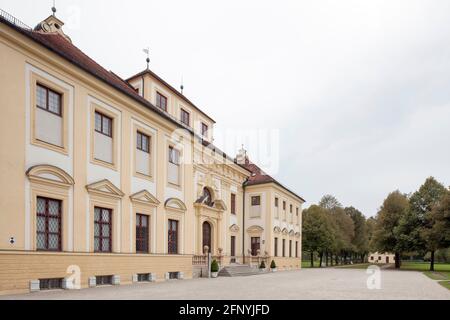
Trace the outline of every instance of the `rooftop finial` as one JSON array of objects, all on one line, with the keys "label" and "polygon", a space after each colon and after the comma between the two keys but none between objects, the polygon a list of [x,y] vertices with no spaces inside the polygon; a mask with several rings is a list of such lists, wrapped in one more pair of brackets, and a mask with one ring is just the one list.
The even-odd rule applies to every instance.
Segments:
[{"label": "rooftop finial", "polygon": [[143,52],[147,54],[147,60],[146,58],[147,66],[147,70],[149,69],[149,65],[150,61],[149,52],[150,54],[149,48],[145,48],[144,50],[143,48]]},{"label": "rooftop finial", "polygon": [[51,9],[53,13],[53,16],[57,15],[56,14],[57,9],[56,8],[56,2],[57,1],[53,0],[53,7]]},{"label": "rooftop finial", "polygon": [[181,94],[183,94],[184,86],[183,76],[182,75],[180,88],[181,90]]}]

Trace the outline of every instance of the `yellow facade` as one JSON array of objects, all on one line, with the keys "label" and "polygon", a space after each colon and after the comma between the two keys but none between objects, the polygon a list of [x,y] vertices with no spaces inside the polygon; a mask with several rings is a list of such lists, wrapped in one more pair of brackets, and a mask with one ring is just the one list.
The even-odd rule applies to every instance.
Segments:
[{"label": "yellow facade", "polygon": [[[0,294],[24,292],[30,290],[30,282],[41,279],[64,278],[71,277],[74,266],[80,270],[81,287],[89,287],[89,278],[105,275],[119,276],[121,284],[132,284],[135,274],[152,273],[158,281],[165,280],[172,271],[187,279],[193,276],[193,256],[204,254],[203,226],[206,221],[211,226],[211,255],[222,256],[223,265],[231,262],[246,263],[252,261],[249,256],[245,262],[252,235],[259,234],[263,239],[260,255],[274,257],[273,242],[279,228],[281,238],[299,242],[298,255],[275,258],[280,269],[301,267],[301,220],[293,224],[285,223],[274,217],[273,200],[276,195],[301,209],[302,200],[273,183],[259,186],[244,187],[244,183],[251,173],[242,166],[202,143],[193,134],[201,135],[201,123],[210,129],[203,140],[212,141],[214,121],[150,73],[144,73],[141,78],[130,79],[129,83],[137,89],[143,98],[154,104],[157,90],[168,97],[168,113],[176,122],[147,107],[63,57],[50,50],[23,33],[20,28],[0,19],[0,91],[2,114],[0,124]],[[60,146],[50,144],[36,138],[37,85],[43,85],[61,94],[62,122],[62,142]],[[37,201],[39,197],[58,200],[61,204],[60,249],[56,253],[37,249]],[[97,160],[95,148],[100,144],[96,139],[96,111],[112,119],[112,162]],[[111,213],[111,252],[103,253],[95,252],[95,208],[109,209]],[[136,139],[138,131],[150,137],[149,175],[137,172]],[[136,253],[136,214],[148,216],[148,253]],[[250,193],[264,194],[266,201],[260,218],[254,219],[247,216]],[[168,176],[172,175],[169,148],[175,148],[183,159],[178,170],[178,183],[169,182]],[[177,254],[169,254],[168,231],[170,221],[178,221]],[[190,113],[189,129],[178,123],[181,107]],[[212,194],[213,206],[198,201],[206,189]],[[236,211],[231,213],[231,194],[235,195]],[[231,236],[235,239],[235,253],[231,258]],[[51,29],[55,34],[63,31]]]}]

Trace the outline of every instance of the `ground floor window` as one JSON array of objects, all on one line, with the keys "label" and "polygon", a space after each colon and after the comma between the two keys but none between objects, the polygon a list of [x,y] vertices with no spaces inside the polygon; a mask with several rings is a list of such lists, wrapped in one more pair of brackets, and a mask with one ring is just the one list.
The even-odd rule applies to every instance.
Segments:
[{"label": "ground floor window", "polygon": [[62,289],[63,278],[54,278],[52,279],[40,279],[39,282],[40,290],[49,290]]},{"label": "ground floor window", "polygon": [[171,254],[178,254],[178,221],[176,220],[169,220],[168,223],[168,253]]},{"label": "ground floor window", "polygon": [[295,257],[298,258],[298,241],[296,241],[295,246]]},{"label": "ground floor window", "polygon": [[289,240],[289,257],[292,257],[292,240]]},{"label": "ground floor window", "polygon": [[251,255],[253,256],[257,256],[260,249],[260,237],[252,237],[251,240]]},{"label": "ground floor window", "polygon": [[61,251],[61,217],[62,215],[61,210],[62,208],[61,201],[42,197],[37,197],[37,212],[36,229],[37,233],[36,246],[37,250],[50,251]]},{"label": "ground floor window", "polygon": [[136,214],[136,252],[141,253],[148,253],[149,251],[149,216],[140,214]]},{"label": "ground floor window", "polygon": [[95,207],[94,212],[94,252],[112,252],[112,210],[103,208]]},{"label": "ground floor window", "polygon": [[282,241],[282,257],[285,257],[285,244],[286,240],[284,238]]},{"label": "ground floor window", "polygon": [[277,257],[278,255],[278,238],[275,237],[274,240],[274,256]]}]

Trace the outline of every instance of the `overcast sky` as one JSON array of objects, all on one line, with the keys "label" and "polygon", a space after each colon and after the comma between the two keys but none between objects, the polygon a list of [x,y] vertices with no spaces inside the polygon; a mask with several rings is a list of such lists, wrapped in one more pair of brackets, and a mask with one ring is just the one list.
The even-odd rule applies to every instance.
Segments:
[{"label": "overcast sky", "polygon": [[[406,193],[415,191],[430,174],[446,185],[450,185],[450,1],[413,0],[297,1],[217,1],[171,0],[85,1],[57,0],[57,16],[67,23],[64,29],[76,45],[100,64],[125,78],[145,68],[145,56],[141,50],[148,46],[151,52],[151,69],[178,89],[183,75],[186,96],[217,121],[217,130],[254,128],[268,130],[279,130],[279,170],[275,177],[307,199],[306,207],[316,202],[326,193],[334,194],[346,207],[352,205],[368,216],[374,215],[388,193],[396,189]],[[52,0],[0,0],[0,7],[32,27],[50,14]],[[233,156],[236,150],[229,150],[217,143]]]}]

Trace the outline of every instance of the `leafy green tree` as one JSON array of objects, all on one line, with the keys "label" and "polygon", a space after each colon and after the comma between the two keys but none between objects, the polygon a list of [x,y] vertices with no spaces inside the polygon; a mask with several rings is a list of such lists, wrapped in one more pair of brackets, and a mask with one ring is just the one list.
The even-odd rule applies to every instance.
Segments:
[{"label": "leafy green tree", "polygon": [[431,251],[430,264],[430,270],[434,272],[434,268],[435,252],[439,249],[444,249],[450,247],[450,192],[446,191],[439,201],[432,209],[427,218],[430,222],[431,227],[425,228],[422,231],[422,236],[426,239],[427,247]]},{"label": "leafy green tree", "polygon": [[376,224],[376,219],[373,217],[371,217],[366,220],[366,229],[368,241],[368,251],[371,252],[376,251],[373,239],[375,237],[373,237]]},{"label": "leafy green tree", "polygon": [[377,222],[376,223],[374,233],[374,243],[377,250],[381,252],[395,252],[395,268],[400,268],[400,252],[401,254],[400,237],[398,231],[398,227],[402,218],[406,213],[409,208],[409,203],[408,198],[398,190],[389,194],[388,196],[384,201],[376,217]]},{"label": "leafy green tree", "polygon": [[344,209],[347,215],[352,219],[354,227],[354,235],[352,239],[352,243],[356,254],[363,263],[364,261],[365,255],[369,252],[369,243],[367,227],[366,223],[366,219],[362,213],[358,210],[353,207],[348,207]]},{"label": "leafy green tree", "polygon": [[331,247],[333,240],[333,231],[330,226],[324,209],[316,205],[313,205],[307,209],[303,210],[302,245],[304,250],[310,253],[311,261],[311,267],[314,267],[314,253],[317,252],[321,256],[326,249]]},{"label": "leafy green tree", "polygon": [[436,206],[447,191],[446,188],[432,177],[429,177],[419,189],[410,197],[409,201],[410,205],[407,214],[402,218],[398,231],[401,235],[400,245],[403,251],[408,251],[431,252],[431,257],[430,270],[434,271],[434,260],[435,252],[439,246],[439,236],[433,232],[433,226],[436,221],[433,217],[432,210]]},{"label": "leafy green tree", "polygon": [[337,198],[331,195],[326,195],[324,196],[323,196],[319,203],[319,206],[327,210],[332,210],[338,208],[342,208],[342,207],[341,203],[337,200]]}]

